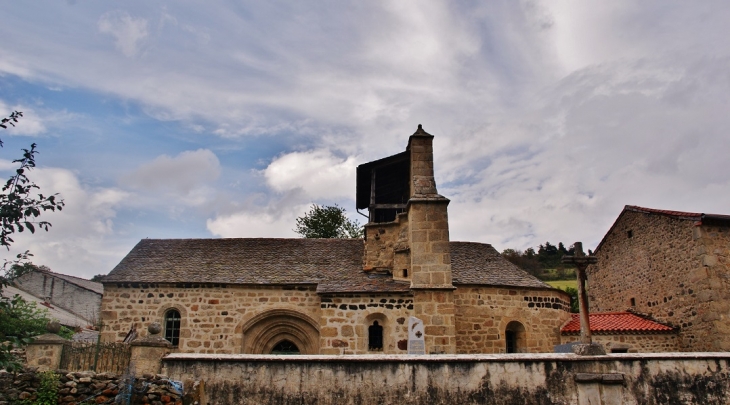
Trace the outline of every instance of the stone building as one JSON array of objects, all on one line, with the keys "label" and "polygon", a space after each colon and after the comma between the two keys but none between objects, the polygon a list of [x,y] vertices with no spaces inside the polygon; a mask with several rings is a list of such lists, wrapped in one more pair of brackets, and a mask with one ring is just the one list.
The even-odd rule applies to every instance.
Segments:
[{"label": "stone building", "polygon": [[587,270],[591,312],[632,311],[678,328],[677,348],[681,351],[730,351],[730,216],[651,209],[634,206],[626,206],[596,249],[598,263]]},{"label": "stone building", "polygon": [[53,272],[42,268],[25,274],[12,281],[16,287],[38,298],[42,302],[63,309],[86,321],[80,326],[96,325],[98,322],[102,297],[104,291],[101,283]]},{"label": "stone building", "polygon": [[419,317],[424,323],[426,353],[550,352],[561,340],[560,327],[570,319],[569,295],[545,284],[505,260],[488,244],[450,241],[447,208],[449,200],[437,193],[434,177],[432,139],[419,125],[404,152],[358,166],[356,208],[369,210],[364,239],[205,239],[141,240],[104,280],[105,293],[102,301],[103,341],[121,341],[134,327],[144,337],[146,323],[159,320],[164,326],[166,336],[180,352],[221,353],[282,353],[337,354],[406,353],[409,316]]}]

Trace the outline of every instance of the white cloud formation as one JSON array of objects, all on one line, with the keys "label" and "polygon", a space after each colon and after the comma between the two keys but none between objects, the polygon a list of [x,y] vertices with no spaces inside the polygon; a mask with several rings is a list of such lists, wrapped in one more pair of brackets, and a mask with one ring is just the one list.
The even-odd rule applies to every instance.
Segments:
[{"label": "white cloud formation", "polygon": [[217,157],[212,151],[205,149],[182,152],[176,156],[161,155],[150,162],[143,164],[132,172],[125,175],[121,178],[121,184],[127,187],[138,190],[162,204],[173,205],[178,202],[183,202],[188,205],[198,206],[205,204],[214,197],[215,191],[211,186],[220,175],[221,170],[220,163]]},{"label": "white cloud formation", "polygon": [[109,34],[115,38],[115,45],[125,56],[130,57],[137,55],[139,45],[148,35],[148,23],[146,19],[142,18],[134,18],[124,11],[116,10],[104,14],[100,17],[97,25],[99,32]]},{"label": "white cloud formation", "polygon": [[263,172],[267,184],[277,192],[284,192],[299,189],[303,190],[310,198],[322,199],[353,198],[354,194],[355,172],[357,159],[353,155],[344,159],[335,156],[328,150],[320,149],[308,151],[289,153],[276,157]]},{"label": "white cloud formation", "polygon": [[[47,129],[44,123],[34,109],[25,105],[16,105],[11,107],[1,100],[0,101],[0,118],[7,118],[14,111],[19,111],[23,113],[23,117],[19,118],[19,123],[15,123],[15,127],[10,124],[6,124],[9,128],[0,130],[10,135],[35,136],[44,133]],[[22,125],[19,124],[22,119]]]},{"label": "white cloud formation", "polygon": [[30,172],[29,177],[37,184],[44,195],[59,194],[66,204],[63,210],[54,212],[46,211],[38,219],[50,222],[52,226],[48,232],[39,229],[33,234],[27,231],[13,235],[15,242],[9,255],[28,250],[34,255],[33,262],[50,266],[54,271],[86,277],[108,272],[118,261],[128,247],[119,243],[114,234],[114,222],[117,211],[129,196],[126,192],[113,188],[93,188],[82,185],[77,176],[69,170],[54,168],[39,168]]}]

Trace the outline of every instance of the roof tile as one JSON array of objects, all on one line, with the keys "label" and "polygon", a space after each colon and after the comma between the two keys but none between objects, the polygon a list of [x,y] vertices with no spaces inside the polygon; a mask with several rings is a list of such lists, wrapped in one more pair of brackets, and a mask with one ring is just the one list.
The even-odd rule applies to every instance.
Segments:
[{"label": "roof tile", "polygon": [[[645,318],[629,312],[615,312],[611,313],[597,313],[589,314],[590,331],[597,334],[628,333],[669,333],[674,331],[674,328]],[[579,314],[572,314],[572,318],[561,330],[561,334],[573,334],[580,333],[580,319]]]}]

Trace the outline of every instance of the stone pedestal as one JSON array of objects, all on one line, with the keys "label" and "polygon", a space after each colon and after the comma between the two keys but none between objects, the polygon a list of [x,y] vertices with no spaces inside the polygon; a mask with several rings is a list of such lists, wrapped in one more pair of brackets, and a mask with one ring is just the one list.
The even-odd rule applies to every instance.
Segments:
[{"label": "stone pedestal", "polygon": [[586,356],[606,355],[606,351],[602,345],[596,342],[588,344],[577,344],[573,345],[572,349],[574,354]]},{"label": "stone pedestal", "polygon": [[154,374],[158,374],[161,369],[161,359],[170,352],[171,343],[159,335],[161,328],[159,324],[153,323],[148,328],[150,335],[145,337],[136,339],[130,343],[131,349],[130,369],[133,375]]},{"label": "stone pedestal", "polygon": [[26,351],[27,361],[27,366],[36,368],[40,371],[56,370],[59,368],[64,344],[66,340],[55,334],[49,333],[35,337],[32,343],[28,344]]}]

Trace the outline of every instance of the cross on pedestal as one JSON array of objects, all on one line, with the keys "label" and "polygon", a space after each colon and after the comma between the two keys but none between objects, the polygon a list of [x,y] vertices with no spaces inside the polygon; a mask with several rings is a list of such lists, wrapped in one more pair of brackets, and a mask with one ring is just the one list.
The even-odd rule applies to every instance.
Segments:
[{"label": "cross on pedestal", "polygon": [[586,256],[583,250],[581,242],[575,242],[574,247],[574,256],[564,256],[561,261],[567,264],[572,264],[576,266],[576,274],[578,285],[578,295],[580,315],[580,322],[581,336],[580,343],[591,348],[581,354],[605,354],[605,352],[599,344],[597,348],[593,348],[589,320],[589,308],[586,290],[586,270],[589,265],[597,263],[597,258],[594,256]]}]

